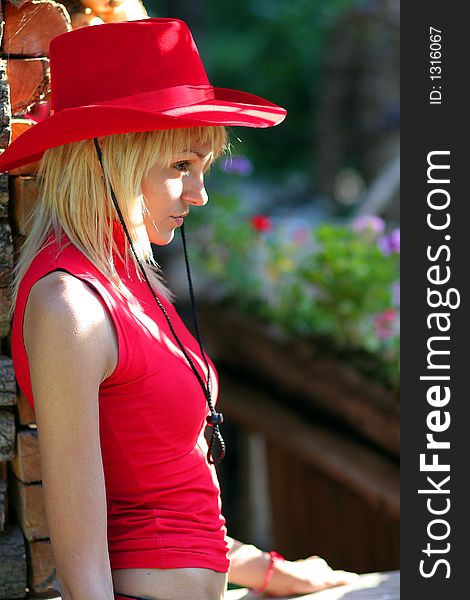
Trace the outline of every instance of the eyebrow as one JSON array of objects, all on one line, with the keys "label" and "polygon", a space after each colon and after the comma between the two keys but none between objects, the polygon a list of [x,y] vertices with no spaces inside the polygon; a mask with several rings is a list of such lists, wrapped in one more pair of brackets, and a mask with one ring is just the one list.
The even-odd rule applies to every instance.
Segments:
[{"label": "eyebrow", "polygon": [[212,156],[211,158],[206,159],[206,156],[205,156],[199,152],[194,149],[190,149],[186,151],[195,155],[202,160],[206,160],[207,161],[204,167],[204,173],[206,173],[209,171],[210,167],[214,160],[213,152],[211,152]]},{"label": "eyebrow", "polygon": [[[189,153],[192,153],[199,157],[202,161],[203,160],[207,157],[206,156],[197,151],[193,149],[188,150]],[[212,154],[212,153],[213,152],[209,153]]]}]

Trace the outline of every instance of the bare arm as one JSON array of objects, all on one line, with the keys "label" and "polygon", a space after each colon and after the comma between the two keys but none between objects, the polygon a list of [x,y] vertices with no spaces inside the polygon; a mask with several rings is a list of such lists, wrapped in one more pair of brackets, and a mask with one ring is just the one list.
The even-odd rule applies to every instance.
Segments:
[{"label": "bare arm", "polygon": [[29,362],[36,415],[46,513],[63,600],[114,600],[107,542],[107,522],[105,486],[99,438],[99,419],[98,396],[99,385],[112,371],[114,357],[109,315],[93,291],[84,283],[70,275],[54,272],[41,279],[32,287],[26,306],[23,329],[25,344]]},{"label": "bare arm", "polygon": [[[307,558],[294,561],[282,561],[274,563],[272,574],[265,591],[272,597],[314,592],[334,586],[352,583],[357,580],[358,574],[332,569],[320,556],[314,555]],[[240,542],[228,536],[230,566],[228,578],[230,582],[245,587],[257,589],[263,584],[271,561],[269,553],[261,551],[253,545]]]},{"label": "bare arm", "polygon": [[253,545],[245,544],[228,536],[230,566],[229,573],[229,581],[238,585],[251,588],[258,588],[262,585],[265,575],[270,563],[270,558],[268,553],[260,550]]}]

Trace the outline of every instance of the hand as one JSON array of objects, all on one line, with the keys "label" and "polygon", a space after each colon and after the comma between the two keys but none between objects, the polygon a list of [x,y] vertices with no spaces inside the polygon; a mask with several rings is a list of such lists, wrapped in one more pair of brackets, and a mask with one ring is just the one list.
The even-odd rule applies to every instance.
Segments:
[{"label": "hand", "polygon": [[316,592],[331,587],[352,583],[358,579],[358,574],[339,570],[333,570],[326,561],[318,556],[314,555],[305,559],[301,559],[294,561],[288,561],[276,560],[274,564],[274,568],[272,576],[265,590],[265,594],[275,597]]}]

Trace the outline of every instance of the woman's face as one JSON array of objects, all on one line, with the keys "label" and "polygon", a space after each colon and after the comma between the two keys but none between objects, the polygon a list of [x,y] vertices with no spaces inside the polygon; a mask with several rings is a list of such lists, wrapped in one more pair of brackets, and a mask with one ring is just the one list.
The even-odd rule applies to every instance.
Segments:
[{"label": "woman's face", "polygon": [[142,180],[142,191],[144,203],[148,210],[144,212],[144,222],[150,242],[160,245],[167,245],[172,241],[175,229],[181,225],[185,216],[189,213],[191,206],[203,206],[207,203],[208,199],[204,184],[204,174],[211,162],[213,156],[211,145],[207,144],[194,144],[184,152],[176,156],[169,167],[163,167],[156,163]]}]

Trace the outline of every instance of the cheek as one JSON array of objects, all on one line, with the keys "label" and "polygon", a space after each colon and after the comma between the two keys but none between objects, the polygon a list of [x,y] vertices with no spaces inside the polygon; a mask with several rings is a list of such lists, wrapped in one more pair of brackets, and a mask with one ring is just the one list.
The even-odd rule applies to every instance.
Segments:
[{"label": "cheek", "polygon": [[163,205],[176,199],[182,194],[182,181],[178,178],[157,179],[153,178],[154,179],[142,180],[142,192],[148,204],[151,203],[158,207],[158,205],[163,206]]},{"label": "cheek", "polygon": [[169,209],[173,209],[174,205],[178,200],[182,193],[182,185],[181,180],[177,178],[167,179],[163,181],[158,189],[155,189],[154,199],[156,199],[161,210],[166,213]]},{"label": "cheek", "polygon": [[166,196],[170,196],[172,197],[180,195],[182,191],[182,178],[168,178],[162,182],[162,187]]}]

